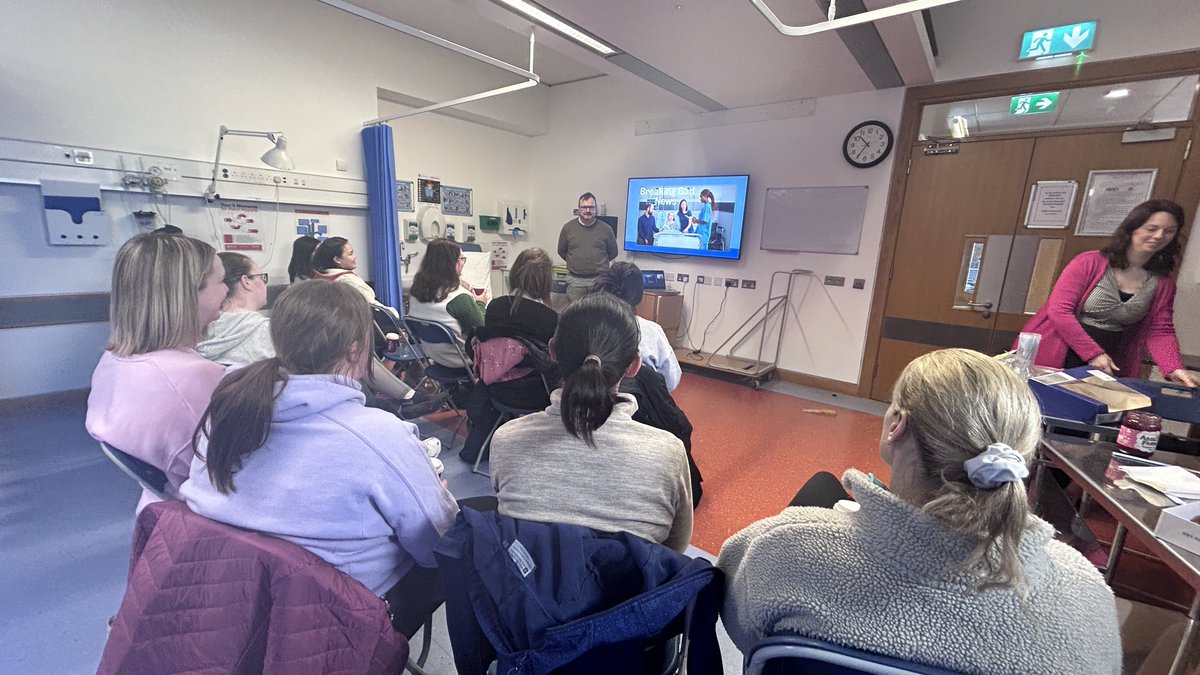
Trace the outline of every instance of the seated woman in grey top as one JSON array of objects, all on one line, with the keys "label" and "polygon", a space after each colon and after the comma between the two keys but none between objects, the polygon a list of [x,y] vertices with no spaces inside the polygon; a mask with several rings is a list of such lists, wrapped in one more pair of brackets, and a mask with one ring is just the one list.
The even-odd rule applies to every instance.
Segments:
[{"label": "seated woman in grey top", "polygon": [[883,421],[880,453],[891,468],[892,493],[855,470],[846,471],[842,481],[859,505],[857,512],[813,507],[786,508],[782,514],[751,525],[725,542],[717,565],[728,575],[722,618],[731,638],[744,653],[767,635],[792,633],[961,673],[999,674],[1120,673],[1122,652],[1113,595],[1096,569],[1078,552],[1055,539],[1052,526],[1030,513],[1022,480],[1041,434],[1038,404],[1023,379],[993,359],[971,350],[951,349],[920,356],[902,371]]},{"label": "seated woman in grey top", "polygon": [[225,268],[224,283],[228,290],[221,307],[221,315],[207,327],[197,350],[203,357],[224,365],[244,365],[275,356],[275,350],[271,340],[269,319],[259,312],[267,305],[267,274],[248,256],[232,252],[220,252],[219,256]]},{"label": "seated woman in grey top", "polygon": [[674,435],[632,420],[638,406],[631,396],[616,392],[623,376],[635,376],[642,363],[638,353],[639,330],[629,306],[609,293],[590,294],[569,306],[561,315],[549,349],[563,376],[563,388],[553,391],[549,408],[508,423],[497,429],[491,444],[491,474],[501,514],[524,520],[578,525],[605,532],[627,532],[682,552],[688,547],[692,531],[691,480],[683,444]]}]

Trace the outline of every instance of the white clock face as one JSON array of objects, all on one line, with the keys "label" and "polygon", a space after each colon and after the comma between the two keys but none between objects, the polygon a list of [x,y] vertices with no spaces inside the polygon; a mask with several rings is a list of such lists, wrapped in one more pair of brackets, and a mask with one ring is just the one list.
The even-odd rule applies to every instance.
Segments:
[{"label": "white clock face", "polygon": [[868,123],[855,128],[847,137],[844,143],[844,154],[846,159],[855,166],[864,167],[872,166],[882,161],[890,151],[892,143],[892,137],[890,131],[884,125],[873,123]]}]

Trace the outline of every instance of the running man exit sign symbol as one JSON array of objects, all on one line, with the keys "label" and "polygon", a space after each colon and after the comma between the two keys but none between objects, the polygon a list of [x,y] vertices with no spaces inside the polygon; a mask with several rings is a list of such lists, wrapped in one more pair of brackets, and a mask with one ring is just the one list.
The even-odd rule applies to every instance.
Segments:
[{"label": "running man exit sign symbol", "polygon": [[1060,92],[1047,92],[1035,94],[1026,94],[1012,97],[1010,105],[1010,116],[1016,116],[1032,115],[1051,112],[1056,109]]},{"label": "running man exit sign symbol", "polygon": [[1024,33],[1018,60],[1030,59],[1086,51],[1093,48],[1098,22],[1092,21],[1035,30]]}]

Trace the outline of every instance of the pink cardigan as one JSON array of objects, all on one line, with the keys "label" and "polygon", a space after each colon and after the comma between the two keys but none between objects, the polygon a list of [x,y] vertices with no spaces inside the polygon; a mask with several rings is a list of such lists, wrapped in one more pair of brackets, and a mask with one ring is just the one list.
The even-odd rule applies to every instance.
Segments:
[{"label": "pink cardigan", "polygon": [[[192,349],[166,349],[127,357],[117,356],[109,351],[104,352],[93,375],[85,425],[91,436],[163,470],[168,478],[168,490],[174,497],[180,485],[189,477],[192,437],[200,418],[210,401],[212,394],[225,372],[225,367],[205,359]],[[145,490],[138,506],[138,512],[146,504],[158,500]]]},{"label": "pink cardigan", "polygon": [[[1086,361],[1102,354],[1104,350],[1084,331],[1077,318],[1086,299],[1101,280],[1109,265],[1107,257],[1098,251],[1089,251],[1076,256],[1063,270],[1046,302],[1024,327],[1023,332],[1039,333],[1042,337],[1035,364],[1062,368],[1069,350],[1073,350]],[[1173,323],[1173,307],[1176,289],[1174,279],[1161,276],[1146,316],[1139,322],[1128,327],[1121,353],[1108,354],[1120,370],[1118,375],[1138,378],[1142,353],[1148,350],[1164,376],[1184,367]]]}]

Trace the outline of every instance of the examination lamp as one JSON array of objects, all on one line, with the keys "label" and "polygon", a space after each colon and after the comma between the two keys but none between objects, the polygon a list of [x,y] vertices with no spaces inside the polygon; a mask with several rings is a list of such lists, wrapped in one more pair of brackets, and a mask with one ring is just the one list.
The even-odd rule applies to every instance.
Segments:
[{"label": "examination lamp", "polygon": [[223,142],[225,137],[230,135],[239,136],[259,137],[267,139],[275,145],[261,156],[261,160],[264,164],[280,170],[294,170],[294,163],[287,152],[287,139],[281,132],[267,132],[229,129],[222,124],[220,130],[213,167],[211,182],[204,194],[206,200],[210,202],[219,196],[216,192],[216,187],[220,166],[220,161]]}]

